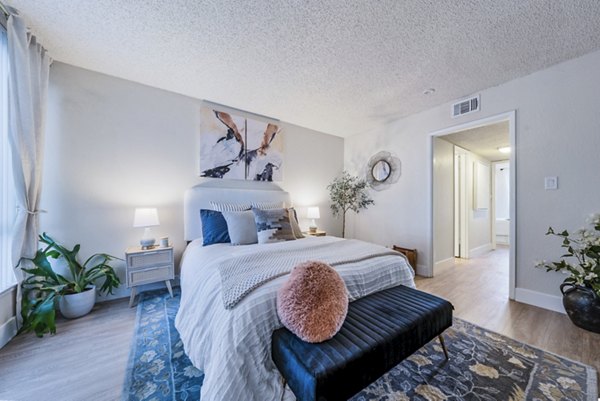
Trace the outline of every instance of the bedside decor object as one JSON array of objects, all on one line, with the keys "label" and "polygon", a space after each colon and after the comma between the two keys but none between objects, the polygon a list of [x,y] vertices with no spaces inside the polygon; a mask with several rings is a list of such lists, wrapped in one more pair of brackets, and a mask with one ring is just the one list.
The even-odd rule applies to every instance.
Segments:
[{"label": "bedside decor object", "polygon": [[351,175],[347,172],[343,170],[342,174],[335,178],[332,183],[327,186],[330,194],[331,202],[330,206],[334,216],[342,215],[342,237],[345,237],[345,220],[347,211],[351,210],[357,213],[362,209],[366,209],[370,205],[374,204],[367,191],[367,182],[359,177]]},{"label": "bedside decor object", "polygon": [[126,250],[126,273],[127,287],[131,288],[131,292],[129,306],[132,307],[137,291],[137,286],[147,284],[164,281],[169,292],[173,297],[173,294],[170,280],[174,280],[174,260],[173,247],[155,248],[150,250],[142,249],[138,247],[133,247]]},{"label": "bedside decor object", "polygon": [[560,287],[563,297],[563,304],[568,315],[572,322],[577,326],[596,333],[600,333],[600,214],[594,214],[588,221],[591,228],[582,228],[572,235],[566,230],[557,233],[550,226],[546,234],[558,237],[563,241],[561,247],[565,249],[564,254],[559,262],[552,262],[542,261],[537,263],[537,267],[545,267],[547,271],[565,272],[569,274]]},{"label": "bedside decor object", "polygon": [[161,245],[159,246],[164,248],[169,246],[169,238],[167,237],[161,237],[160,240],[159,244]]},{"label": "bedside decor object", "polygon": [[401,174],[401,161],[389,152],[385,151],[380,151],[369,159],[365,172],[366,180],[370,187],[378,191],[386,189],[392,184],[397,182]]},{"label": "bedside decor object", "polygon": [[312,219],[309,228],[309,232],[312,233],[316,233],[317,229],[317,228],[315,220],[320,218],[320,211],[318,207],[308,207],[307,212],[307,218]]},{"label": "bedside decor object", "polygon": [[144,227],[144,233],[142,239],[141,237],[140,244],[143,249],[149,249],[154,246],[155,240],[152,236],[150,227],[159,225],[158,213],[156,208],[135,208],[133,227]]},{"label": "bedside decor object", "polygon": [[[39,238],[39,242],[46,245],[43,249],[39,249],[33,259],[23,258],[32,262],[36,268],[29,269],[23,268],[28,275],[22,284],[23,291],[22,308],[23,325],[19,332],[27,332],[34,331],[38,337],[42,337],[45,333],[56,334],[55,319],[55,307],[58,302],[61,313],[68,318],[77,318],[90,312],[95,303],[96,287],[92,284],[98,280],[103,280],[102,284],[98,290],[103,293],[112,294],[114,288],[120,286],[120,281],[113,268],[109,263],[113,260],[119,258],[103,253],[98,253],[91,256],[82,265],[78,260],[79,244],[75,245],[71,250],[59,244],[44,232]],[[52,268],[48,258],[59,259],[66,263],[70,274],[64,276],[55,272]]]}]

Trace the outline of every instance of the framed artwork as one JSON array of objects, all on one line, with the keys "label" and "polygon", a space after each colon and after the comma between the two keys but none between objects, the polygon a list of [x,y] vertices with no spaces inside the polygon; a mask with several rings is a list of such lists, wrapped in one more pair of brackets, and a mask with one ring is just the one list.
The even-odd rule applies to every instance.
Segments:
[{"label": "framed artwork", "polygon": [[200,176],[224,179],[236,179],[260,181],[283,181],[283,141],[281,128],[275,124],[252,119],[207,107],[202,107],[201,112],[200,137]]}]

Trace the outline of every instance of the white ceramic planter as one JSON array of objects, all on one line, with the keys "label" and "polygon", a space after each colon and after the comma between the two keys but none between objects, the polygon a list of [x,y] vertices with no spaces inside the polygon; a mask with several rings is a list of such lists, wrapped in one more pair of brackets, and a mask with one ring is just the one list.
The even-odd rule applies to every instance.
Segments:
[{"label": "white ceramic planter", "polygon": [[70,294],[62,296],[59,301],[59,308],[61,313],[65,318],[74,319],[88,314],[92,309],[95,304],[96,294],[96,287],[92,285],[92,287],[80,293],[74,294]]}]

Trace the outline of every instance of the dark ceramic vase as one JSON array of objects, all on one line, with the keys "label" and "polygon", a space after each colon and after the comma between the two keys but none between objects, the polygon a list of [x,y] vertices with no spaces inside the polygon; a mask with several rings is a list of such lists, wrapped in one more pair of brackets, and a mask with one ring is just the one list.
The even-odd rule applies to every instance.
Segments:
[{"label": "dark ceramic vase", "polygon": [[580,286],[569,283],[564,283],[559,287],[563,295],[563,304],[568,315],[572,322],[577,326],[596,333],[600,333],[600,297],[590,288]]}]

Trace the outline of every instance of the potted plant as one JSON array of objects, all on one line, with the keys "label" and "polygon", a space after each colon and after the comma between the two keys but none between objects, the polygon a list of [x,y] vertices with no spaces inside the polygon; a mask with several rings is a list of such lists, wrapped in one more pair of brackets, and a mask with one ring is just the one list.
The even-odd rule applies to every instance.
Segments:
[{"label": "potted plant", "polygon": [[[39,236],[39,241],[46,245],[43,249],[39,249],[33,259],[23,258],[33,264],[35,268],[21,268],[29,275],[22,283],[23,293],[21,313],[23,320],[23,325],[19,332],[27,332],[34,331],[38,337],[42,337],[45,333],[55,334],[55,311],[57,303],[62,314],[68,318],[77,318],[90,312],[95,303],[96,288],[94,284],[96,280],[105,279],[98,291],[112,294],[113,289],[119,285],[120,281],[113,268],[108,263],[116,257],[102,253],[98,253],[91,256],[82,264],[78,261],[79,243],[71,250],[60,245],[45,233]],[[49,258],[64,260],[69,268],[69,278],[55,272],[49,262]]]},{"label": "potted plant", "polygon": [[342,174],[335,178],[327,187],[330,193],[331,202],[330,206],[334,216],[342,215],[342,237],[345,237],[345,219],[347,211],[351,210],[359,214],[360,209],[366,209],[368,205],[374,204],[374,202],[369,196],[367,190],[367,184],[366,180],[360,179],[356,176],[351,175],[347,172],[343,170]]},{"label": "potted plant", "polygon": [[572,322],[577,326],[593,332],[600,333],[600,213],[591,217],[589,223],[590,228],[584,228],[579,230],[572,235],[566,230],[557,233],[551,226],[545,235],[552,235],[562,239],[561,247],[567,250],[558,262],[551,262],[543,261],[538,263],[538,267],[544,267],[549,271],[563,271],[569,274],[560,287],[563,297],[563,304],[568,315]]}]

